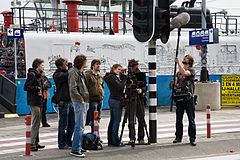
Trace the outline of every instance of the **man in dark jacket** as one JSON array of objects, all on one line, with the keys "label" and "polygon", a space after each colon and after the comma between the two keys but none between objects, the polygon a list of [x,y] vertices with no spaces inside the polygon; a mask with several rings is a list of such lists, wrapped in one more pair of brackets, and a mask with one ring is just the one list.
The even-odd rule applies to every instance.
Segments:
[{"label": "man in dark jacket", "polygon": [[56,86],[56,90],[59,113],[59,117],[58,136],[58,145],[59,149],[66,149],[72,146],[72,141],[71,141],[73,133],[75,121],[74,118],[74,111],[69,93],[68,76],[68,68],[69,70],[72,66],[71,62],[69,64],[67,59],[59,58],[58,58],[55,62],[57,69],[53,75],[54,82]]},{"label": "man in dark jacket", "polygon": [[51,83],[45,75],[45,72],[40,73],[42,74],[43,88],[43,97],[42,112],[42,127],[50,127],[50,126],[47,122],[46,114],[47,106],[47,100],[50,96],[48,90],[49,89],[52,87]]},{"label": "man in dark jacket", "polygon": [[[104,84],[102,75],[100,73],[100,67],[101,63],[100,60],[94,59],[91,63],[91,69],[87,71],[86,70],[85,76],[86,74],[86,85],[88,89],[90,102],[89,103],[89,108],[87,117],[89,117],[89,119],[91,126],[91,131],[93,134],[94,124],[93,126],[94,120],[94,112],[95,110],[99,112],[99,118],[101,118],[102,105],[102,101],[104,97]],[[87,119],[88,121],[88,118]]]},{"label": "man in dark jacket", "polygon": [[43,72],[44,68],[43,65],[44,61],[41,59],[37,58],[33,61],[32,66],[33,67],[28,70],[27,79],[24,86],[24,90],[27,91],[27,104],[30,105],[32,117],[31,139],[31,151],[36,151],[41,148],[42,148],[46,147],[44,146],[39,145],[39,130],[41,118],[42,103],[43,97],[43,89],[42,85],[41,72]]}]

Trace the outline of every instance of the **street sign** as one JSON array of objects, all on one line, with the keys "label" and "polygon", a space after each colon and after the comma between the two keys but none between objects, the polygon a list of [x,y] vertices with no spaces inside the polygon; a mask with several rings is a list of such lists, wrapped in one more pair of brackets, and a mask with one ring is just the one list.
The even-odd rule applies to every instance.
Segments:
[{"label": "street sign", "polygon": [[218,29],[216,28],[210,28],[212,29],[207,29],[197,30],[189,31],[189,45],[198,45],[211,44],[218,43],[219,41]]},{"label": "street sign", "polygon": [[8,28],[7,30],[7,34],[8,38],[23,38],[23,29],[17,28]]}]

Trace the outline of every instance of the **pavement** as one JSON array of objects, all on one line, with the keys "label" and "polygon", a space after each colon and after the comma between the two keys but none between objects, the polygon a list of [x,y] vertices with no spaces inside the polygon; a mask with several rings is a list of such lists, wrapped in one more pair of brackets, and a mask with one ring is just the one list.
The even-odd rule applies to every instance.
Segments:
[{"label": "pavement", "polygon": [[[211,111],[211,126],[212,138],[206,138],[207,133],[206,128],[206,112],[200,111],[196,111],[197,139],[197,146],[194,147],[189,144],[187,128],[188,122],[186,113],[184,117],[184,135],[183,142],[178,144],[172,144],[175,134],[175,108],[173,112],[169,112],[169,108],[164,108],[158,107],[157,112],[157,122],[158,126],[157,135],[157,142],[150,145],[136,145],[135,149],[133,149],[127,145],[124,147],[107,147],[107,128],[109,121],[109,110],[104,110],[102,114],[102,119],[100,125],[100,135],[103,141],[103,150],[97,151],[91,151],[87,153],[85,159],[94,160],[96,159],[101,160],[110,159],[119,160],[128,159],[132,160],[137,159],[173,159],[171,160],[182,159],[208,160],[215,159],[219,160],[222,159],[232,159],[230,160],[240,159],[240,125],[239,121],[240,117],[240,108],[236,107],[228,108],[216,111]],[[70,150],[59,150],[57,147],[57,138],[58,116],[57,114],[47,114],[48,123],[52,126],[48,128],[44,127],[40,127],[40,144],[46,146],[46,148],[37,152],[32,152],[30,157],[23,156],[25,153],[25,120],[25,116],[0,119],[0,159],[8,160],[11,159],[68,159],[78,159],[70,155]],[[128,141],[128,127],[125,127],[123,138],[124,143]],[[148,109],[146,109],[146,122],[149,123]],[[90,127],[86,125],[86,133],[90,131]]]}]

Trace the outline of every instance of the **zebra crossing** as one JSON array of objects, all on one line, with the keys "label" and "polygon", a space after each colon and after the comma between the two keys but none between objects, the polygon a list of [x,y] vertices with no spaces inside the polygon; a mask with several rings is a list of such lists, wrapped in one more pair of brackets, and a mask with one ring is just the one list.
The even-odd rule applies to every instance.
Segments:
[{"label": "zebra crossing", "polygon": [[[25,149],[25,143],[26,139],[24,136],[16,137],[12,137],[6,136],[8,137],[0,138],[0,155],[22,152],[24,153]],[[212,121],[211,126],[211,133],[213,134],[220,133],[235,132],[240,131],[240,124],[238,119],[233,119],[231,120],[220,120]],[[45,149],[56,149],[58,148],[57,141],[57,128],[54,132],[52,130],[47,133],[41,133],[41,128],[40,130],[40,139],[41,145],[46,145]],[[174,138],[175,136],[175,124],[159,123],[157,127],[157,137],[158,139],[169,138]],[[203,136],[207,134],[206,127],[207,129],[206,121],[201,121],[196,123],[197,132],[197,136]],[[101,128],[100,126],[100,132],[101,140],[102,138],[104,144],[107,144],[107,128]],[[125,143],[129,140],[128,135],[128,128],[126,124],[122,139]],[[184,122],[184,136],[188,136],[188,124]],[[12,130],[16,129],[16,126],[11,127],[1,128],[0,127],[0,131]],[[25,132],[25,128],[23,125],[18,127],[21,132]],[[86,127],[85,133],[91,132],[90,131],[90,127]],[[121,131],[121,127],[120,125],[120,129],[119,133]],[[136,133],[137,131],[137,126],[136,128]]]}]

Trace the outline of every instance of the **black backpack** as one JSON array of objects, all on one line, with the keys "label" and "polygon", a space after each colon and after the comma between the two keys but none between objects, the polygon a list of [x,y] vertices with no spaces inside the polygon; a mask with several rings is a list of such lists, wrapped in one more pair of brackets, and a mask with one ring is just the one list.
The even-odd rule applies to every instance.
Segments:
[{"label": "black backpack", "polygon": [[98,136],[95,135],[97,134],[88,133],[87,134],[83,134],[82,147],[83,149],[88,150],[101,150],[103,149],[102,145],[100,141],[100,137]]}]

